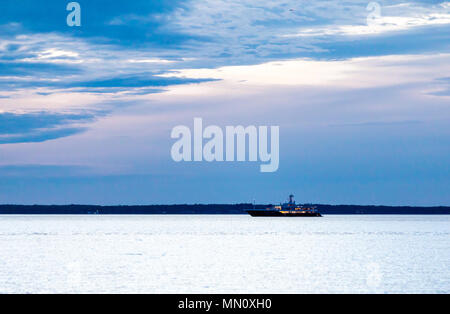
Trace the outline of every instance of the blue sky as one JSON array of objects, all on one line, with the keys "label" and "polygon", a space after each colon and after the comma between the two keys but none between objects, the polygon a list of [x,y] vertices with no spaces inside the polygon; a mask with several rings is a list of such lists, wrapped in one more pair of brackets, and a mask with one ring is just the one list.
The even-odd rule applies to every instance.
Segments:
[{"label": "blue sky", "polygon": [[[43,2],[2,0],[0,6],[0,203],[43,204],[91,203],[96,204],[145,204],[178,203],[277,202],[292,192],[303,202],[339,204],[450,205],[450,1],[377,1],[381,13],[370,20],[373,10],[366,10],[370,1],[289,1],[262,2],[257,0],[133,1],[80,0],[82,27],[67,27],[66,0],[50,0]],[[280,125],[280,169],[275,173],[259,173],[259,163],[175,163],[170,156],[172,128],[180,124],[192,126],[194,117],[202,117],[206,125]]]}]

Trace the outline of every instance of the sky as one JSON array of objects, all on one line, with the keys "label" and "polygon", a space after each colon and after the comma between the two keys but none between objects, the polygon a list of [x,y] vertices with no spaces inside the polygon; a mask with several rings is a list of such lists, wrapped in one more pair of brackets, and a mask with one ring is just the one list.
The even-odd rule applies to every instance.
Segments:
[{"label": "sky", "polygon": [[[23,1],[1,0],[0,5],[0,204],[129,204],[238,203],[242,202],[277,203],[293,192],[300,203],[383,205],[450,205],[450,1],[312,1],[204,0],[170,1],[79,0],[82,26],[68,27],[66,0]],[[230,126],[280,126],[280,164],[277,172],[261,173],[256,162],[175,162],[171,157],[171,130],[178,125],[192,126],[195,117],[201,117],[205,125]]]}]

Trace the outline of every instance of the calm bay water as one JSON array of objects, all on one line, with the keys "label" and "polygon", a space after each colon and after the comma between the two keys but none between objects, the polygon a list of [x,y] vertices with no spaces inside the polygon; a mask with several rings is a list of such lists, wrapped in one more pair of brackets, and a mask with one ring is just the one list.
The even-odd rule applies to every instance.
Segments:
[{"label": "calm bay water", "polygon": [[252,218],[248,216],[0,216],[0,293],[90,293],[333,293],[450,293],[450,216],[328,216],[321,218]]}]

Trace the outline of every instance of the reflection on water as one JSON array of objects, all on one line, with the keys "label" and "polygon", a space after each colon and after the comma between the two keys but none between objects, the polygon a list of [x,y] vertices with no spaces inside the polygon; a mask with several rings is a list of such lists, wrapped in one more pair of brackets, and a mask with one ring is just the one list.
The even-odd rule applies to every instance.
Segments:
[{"label": "reflection on water", "polygon": [[252,218],[248,216],[0,216],[0,293],[17,292],[92,292],[119,293],[123,292],[174,293],[296,293],[320,292],[341,293],[347,292],[450,293],[450,216],[327,216],[323,218]]}]

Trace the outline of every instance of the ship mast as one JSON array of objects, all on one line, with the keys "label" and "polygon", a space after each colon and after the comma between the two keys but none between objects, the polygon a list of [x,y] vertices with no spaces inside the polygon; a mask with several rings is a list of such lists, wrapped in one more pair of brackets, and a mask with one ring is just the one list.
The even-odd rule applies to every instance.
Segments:
[{"label": "ship mast", "polygon": [[292,193],[290,196],[289,194],[289,204],[291,205],[295,205],[294,196]]}]

